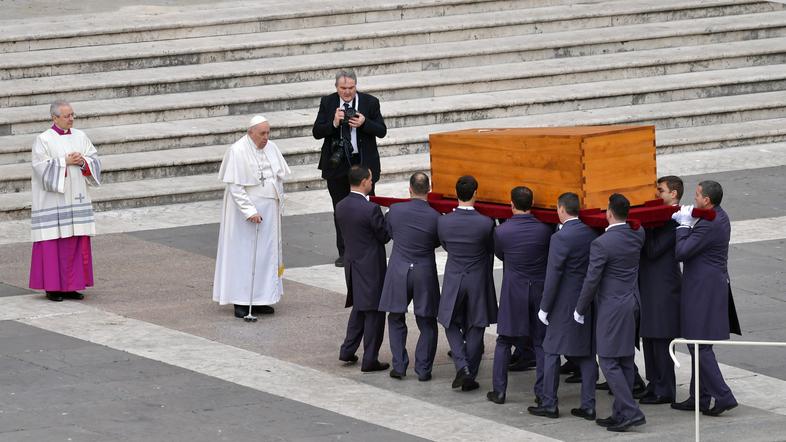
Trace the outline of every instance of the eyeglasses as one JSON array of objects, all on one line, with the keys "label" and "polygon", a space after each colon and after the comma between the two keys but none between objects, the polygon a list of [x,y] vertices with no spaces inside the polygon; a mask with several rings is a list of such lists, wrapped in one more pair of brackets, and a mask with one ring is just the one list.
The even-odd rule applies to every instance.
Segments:
[{"label": "eyeglasses", "polygon": [[53,115],[55,118],[59,118],[70,119],[75,118],[78,116],[74,113],[69,113],[71,114],[59,115],[61,116]]}]

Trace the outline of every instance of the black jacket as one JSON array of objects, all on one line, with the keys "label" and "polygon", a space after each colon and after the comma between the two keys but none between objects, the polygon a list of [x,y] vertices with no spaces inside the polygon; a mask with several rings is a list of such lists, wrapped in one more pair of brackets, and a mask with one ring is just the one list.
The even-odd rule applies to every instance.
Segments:
[{"label": "black jacket", "polygon": [[[366,93],[356,92],[359,97],[357,109],[366,119],[363,126],[357,128],[357,138],[358,150],[361,157],[361,164],[369,168],[372,173],[372,178],[374,182],[378,181],[380,176],[380,159],[376,139],[385,137],[387,129],[380,111],[379,99]],[[340,100],[337,92],[332,94],[322,97],[318,113],[312,131],[314,138],[319,139],[324,139],[318,167],[322,172],[322,178],[331,179],[346,176],[350,167],[348,159],[335,168],[330,168],[329,159],[332,153],[332,141],[340,136],[340,128],[333,127],[333,119]],[[344,131],[350,130],[345,125]]]}]

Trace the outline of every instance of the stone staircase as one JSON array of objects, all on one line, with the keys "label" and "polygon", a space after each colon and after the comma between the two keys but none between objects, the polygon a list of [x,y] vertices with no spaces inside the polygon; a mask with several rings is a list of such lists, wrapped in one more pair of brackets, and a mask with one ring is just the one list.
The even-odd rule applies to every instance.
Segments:
[{"label": "stone staircase", "polygon": [[786,9],[780,3],[739,0],[551,0],[366,0],[362,5],[304,0],[280,13],[266,0],[160,10],[95,14],[69,18],[67,27],[62,17],[0,23],[0,220],[28,218],[30,205],[30,149],[35,135],[49,126],[48,103],[57,98],[71,101],[78,116],[76,127],[86,130],[102,156],[104,185],[92,192],[94,203],[100,210],[220,198],[223,187],[214,176],[226,147],[242,135],[250,114],[264,113],[272,123],[272,135],[293,168],[289,191],[323,187],[316,165],[321,143],[310,137],[319,97],[333,90],[333,74],[339,67],[354,67],[359,75],[358,89],[379,96],[389,132],[380,143],[384,180],[404,179],[414,170],[428,169],[428,133],[472,127],[541,126],[628,123],[656,124],[659,152],[769,143],[786,140]]}]

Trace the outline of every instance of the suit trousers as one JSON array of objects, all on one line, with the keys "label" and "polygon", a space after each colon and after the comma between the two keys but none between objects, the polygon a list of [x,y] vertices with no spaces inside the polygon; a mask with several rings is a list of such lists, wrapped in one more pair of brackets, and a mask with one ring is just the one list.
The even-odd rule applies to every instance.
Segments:
[{"label": "suit trousers", "polygon": [[[715,406],[726,406],[738,403],[737,402],[731,390],[724,380],[720,370],[713,350],[712,345],[699,345],[700,380],[700,398],[699,403],[701,411],[710,407],[710,399],[715,398]],[[694,368],[694,345],[690,344],[688,348],[691,355],[691,370],[690,393],[690,399],[695,400],[694,396],[695,386],[694,381],[695,377]]]},{"label": "suit trousers", "polygon": [[379,352],[384,337],[385,319],[385,313],[377,311],[361,311],[353,307],[351,311],[347,326],[347,331],[345,339],[340,348],[340,359],[348,359],[355,354],[362,340],[364,351],[362,362],[362,368],[368,368],[378,360]]},{"label": "suit trousers", "polygon": [[674,399],[676,398],[676,383],[675,372],[673,363],[668,352],[668,347],[671,339],[667,338],[643,338],[643,345],[642,347],[645,365],[646,376],[649,383],[647,387],[649,394]]},{"label": "suit trousers", "polygon": [[[578,357],[572,356],[568,359],[577,367],[581,374],[581,403],[580,407],[584,409],[595,409],[595,393],[598,376],[598,368],[594,357],[586,356]],[[560,366],[561,362],[560,355],[546,352],[543,358],[543,381],[542,406],[551,408],[558,405],[557,393],[560,380]]]},{"label": "suit trousers", "polygon": [[455,305],[450,325],[444,330],[450,347],[455,367],[457,371],[467,366],[474,379],[477,375],[484,350],[484,343],[485,327],[477,327],[469,325],[469,319],[467,316],[467,293],[465,289],[460,289]]},{"label": "suit trousers", "polygon": [[609,388],[614,395],[614,400],[612,408],[612,417],[619,422],[625,420],[638,418],[644,416],[642,412],[634,398],[632,393],[635,375],[634,370],[634,355],[622,357],[599,357],[600,366],[605,378],[608,383]]},{"label": "suit trousers", "polygon": [[[416,347],[415,358],[415,372],[421,376],[431,373],[437,348],[438,328],[436,318],[416,316],[416,323],[420,332]],[[406,323],[406,313],[388,313],[388,333],[391,352],[393,369],[399,373],[405,374],[409,363],[409,359],[406,347],[408,329]],[[411,269],[407,275],[407,291],[408,303],[412,301],[414,293],[413,278]]]},{"label": "suit trousers", "polygon": [[[335,210],[336,204],[350,194],[350,186],[348,176],[344,176],[335,178],[326,179],[327,184],[327,188],[331,198],[334,215],[334,224],[336,235],[336,244],[339,255],[343,257],[345,249],[344,244],[343,237],[335,217]],[[374,188],[373,186],[369,195],[374,195]]]},{"label": "suit trousers", "polygon": [[511,357],[511,347],[521,348],[526,345],[526,337],[520,336],[506,336],[500,335],[497,337],[493,363],[493,375],[492,380],[493,390],[504,395],[506,393],[508,378],[508,367]]}]

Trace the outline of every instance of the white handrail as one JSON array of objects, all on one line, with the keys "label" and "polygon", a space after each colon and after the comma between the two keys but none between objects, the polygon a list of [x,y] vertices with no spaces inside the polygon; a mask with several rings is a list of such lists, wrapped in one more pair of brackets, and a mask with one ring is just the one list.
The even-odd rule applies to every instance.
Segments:
[{"label": "white handrail", "polygon": [[786,342],[741,341],[696,340],[692,339],[676,338],[671,341],[669,345],[669,353],[677,369],[681,366],[674,351],[676,344],[684,343],[689,345],[694,344],[694,396],[695,402],[694,407],[695,417],[695,441],[700,442],[699,427],[699,361],[699,345],[726,345],[749,346],[775,346],[786,347]]}]

